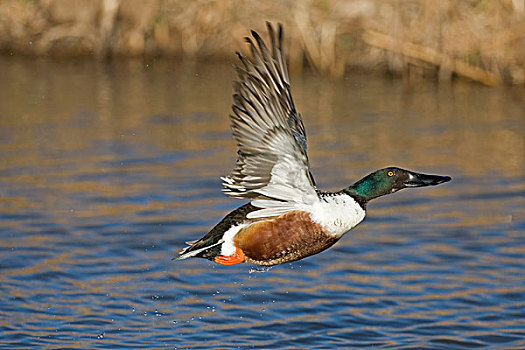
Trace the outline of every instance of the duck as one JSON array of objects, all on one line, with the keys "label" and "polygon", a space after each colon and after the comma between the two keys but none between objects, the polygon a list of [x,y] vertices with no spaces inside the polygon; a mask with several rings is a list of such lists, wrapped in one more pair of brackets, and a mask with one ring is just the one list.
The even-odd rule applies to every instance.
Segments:
[{"label": "duck", "polygon": [[373,172],[348,187],[336,192],[323,191],[317,188],[309,162],[305,127],[292,98],[289,75],[283,45],[283,29],[280,23],[275,30],[271,23],[266,23],[270,41],[268,46],[257,32],[251,30],[251,37],[245,38],[251,52],[251,59],[237,52],[240,64],[234,67],[237,77],[233,84],[233,103],[230,118],[232,133],[237,145],[237,158],[234,168],[229,175],[221,178],[225,195],[249,201],[229,213],[203,237],[188,244],[174,259],[203,258],[222,265],[233,265],[241,263],[269,266],[296,261],[324,251],[333,245],[346,233],[364,220],[367,210],[367,204],[372,200],[404,189],[438,185],[450,181],[452,177],[419,173],[397,167],[388,167]]}]

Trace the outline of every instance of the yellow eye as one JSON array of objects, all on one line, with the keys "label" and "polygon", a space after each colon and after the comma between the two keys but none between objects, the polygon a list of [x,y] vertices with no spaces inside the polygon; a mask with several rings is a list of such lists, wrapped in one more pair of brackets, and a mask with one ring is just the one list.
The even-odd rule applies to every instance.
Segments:
[{"label": "yellow eye", "polygon": [[390,177],[392,177],[394,174],[394,172],[392,171],[390,171],[386,174]]}]

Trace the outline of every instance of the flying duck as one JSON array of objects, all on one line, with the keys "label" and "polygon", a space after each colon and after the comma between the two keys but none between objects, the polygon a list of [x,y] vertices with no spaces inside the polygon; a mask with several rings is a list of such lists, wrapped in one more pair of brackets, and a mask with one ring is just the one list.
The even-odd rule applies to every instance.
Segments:
[{"label": "flying duck", "polygon": [[389,167],[375,171],[352,185],[336,192],[321,191],[316,186],[308,160],[305,128],[300,115],[296,110],[290,90],[290,83],[282,41],[282,26],[278,25],[277,34],[271,24],[267,23],[271,43],[270,50],[255,31],[251,32],[254,40],[246,38],[252,56],[251,60],[236,52],[242,65],[236,67],[237,79],[233,84],[234,90],[232,112],[230,116],[232,132],[238,148],[238,156],[235,167],[229,175],[222,178],[225,193],[230,196],[251,201],[229,213],[201,239],[192,242],[180,252],[176,259],[184,259],[192,257],[206,258],[222,265],[231,265],[243,262],[268,266],[294,261],[316,254],[328,248],[365,218],[367,204],[370,200],[408,188],[434,186],[451,180],[450,176],[427,175],[395,167]]}]

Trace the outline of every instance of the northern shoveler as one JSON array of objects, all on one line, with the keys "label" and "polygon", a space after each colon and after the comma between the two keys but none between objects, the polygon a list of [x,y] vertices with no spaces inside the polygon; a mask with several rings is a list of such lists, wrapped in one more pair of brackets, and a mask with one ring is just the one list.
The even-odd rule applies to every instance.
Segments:
[{"label": "northern shoveler", "polygon": [[232,113],[230,117],[233,134],[238,146],[238,158],[235,167],[229,176],[222,178],[225,193],[233,197],[251,200],[248,204],[243,205],[230,213],[200,240],[188,242],[189,246],[182,250],[177,258],[202,257],[224,265],[231,265],[243,262],[268,266],[298,260],[325,250],[339,240],[341,236],[361,222],[365,217],[367,203],[372,199],[407,188],[437,185],[451,180],[449,176],[426,175],[394,167],[377,170],[350,186],[338,192],[324,192],[316,188],[308,160],[305,129],[301,117],[295,108],[290,89],[290,82],[282,42],[282,25],[275,34],[272,24],[267,23],[271,44],[270,51],[258,34],[252,30],[253,39],[246,37],[252,56],[250,60],[237,52],[242,66],[236,67],[237,77],[234,86]]}]

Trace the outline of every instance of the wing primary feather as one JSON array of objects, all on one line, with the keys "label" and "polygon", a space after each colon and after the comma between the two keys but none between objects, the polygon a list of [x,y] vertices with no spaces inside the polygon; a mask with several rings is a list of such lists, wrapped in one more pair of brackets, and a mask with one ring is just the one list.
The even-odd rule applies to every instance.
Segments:
[{"label": "wing primary feather", "polygon": [[237,77],[233,84],[233,104],[230,119],[233,136],[237,143],[238,157],[235,167],[229,175],[223,179],[224,192],[230,196],[253,200],[260,209],[249,214],[254,217],[274,216],[319,200],[308,160],[305,129],[301,117],[297,112],[291,95],[289,77],[283,46],[283,32],[281,23],[276,29],[267,21],[267,28],[270,40],[268,47],[257,32],[251,30],[251,37],[244,38],[248,45],[250,58],[236,51],[240,64],[234,66]]}]

